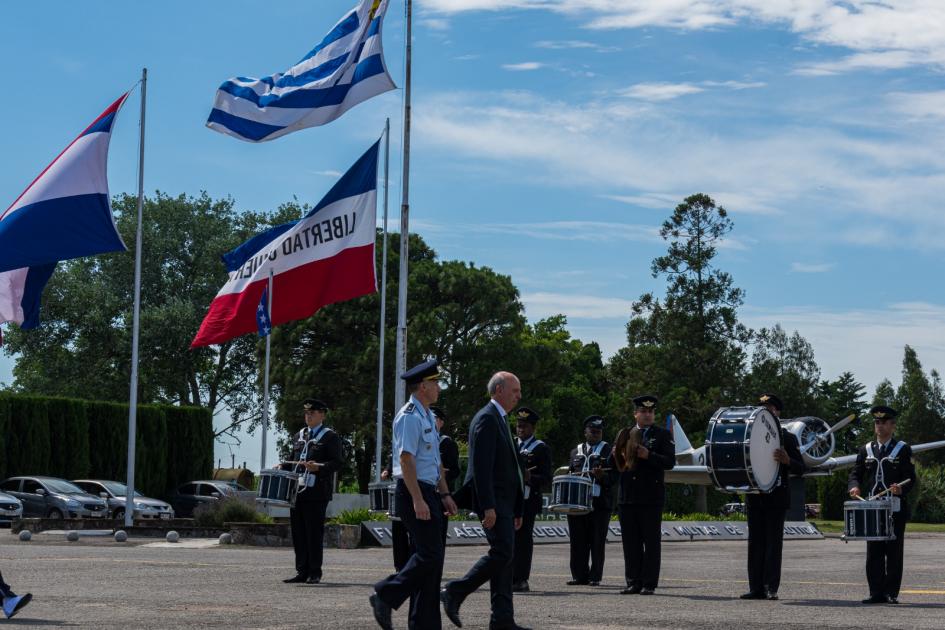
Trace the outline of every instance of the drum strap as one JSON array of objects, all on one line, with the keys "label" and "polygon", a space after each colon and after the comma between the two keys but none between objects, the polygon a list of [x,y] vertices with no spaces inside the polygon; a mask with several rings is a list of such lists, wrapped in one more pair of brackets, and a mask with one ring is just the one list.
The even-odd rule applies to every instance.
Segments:
[{"label": "drum strap", "polygon": [[520,453],[527,454],[531,454],[537,446],[543,444],[543,441],[539,440],[532,436],[529,440],[525,442],[519,441],[519,445]]},{"label": "drum strap", "polygon": [[[307,459],[309,450],[312,445],[317,445],[322,437],[329,431],[328,426],[320,425],[306,443],[300,455],[300,461],[306,461]],[[299,491],[301,492],[314,484],[316,477],[315,473],[311,473],[305,470],[299,480]],[[304,437],[304,428],[299,434]]]},{"label": "drum strap", "polygon": [[888,487],[885,482],[884,475],[883,462],[895,459],[905,445],[904,441],[898,440],[892,449],[889,454],[881,458],[877,458],[873,448],[872,442],[866,444],[867,460],[877,461],[877,467],[875,483],[872,491],[881,486],[884,490]]}]

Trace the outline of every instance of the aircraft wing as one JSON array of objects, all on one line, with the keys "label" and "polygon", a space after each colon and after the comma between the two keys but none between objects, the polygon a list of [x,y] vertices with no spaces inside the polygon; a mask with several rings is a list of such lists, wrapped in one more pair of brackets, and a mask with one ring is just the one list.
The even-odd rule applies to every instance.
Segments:
[{"label": "aircraft wing", "polygon": [[[837,470],[852,467],[855,463],[857,456],[856,454],[837,457],[832,457],[826,460],[822,463],[810,469],[804,476],[820,476],[831,473]],[[917,453],[945,447],[945,440],[913,445],[912,446],[912,452]]]},{"label": "aircraft wing", "polygon": [[693,465],[677,465],[671,470],[665,471],[665,481],[668,483],[676,483],[696,485],[705,485],[709,486],[713,485],[707,466]]}]

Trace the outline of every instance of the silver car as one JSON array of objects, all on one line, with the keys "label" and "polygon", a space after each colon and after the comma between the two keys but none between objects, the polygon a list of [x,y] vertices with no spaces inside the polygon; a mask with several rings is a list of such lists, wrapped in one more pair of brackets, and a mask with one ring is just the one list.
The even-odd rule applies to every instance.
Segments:
[{"label": "silver car", "polygon": [[17,519],[23,517],[23,507],[21,502],[15,497],[9,494],[0,492],[0,523],[10,524],[13,519]]},{"label": "silver car", "polygon": [[[111,515],[116,519],[124,519],[126,508],[127,486],[120,482],[105,480],[74,480],[73,483],[89,494],[99,496],[106,500]],[[133,519],[174,519],[174,511],[168,503],[155,499],[146,497],[135,491]]]},{"label": "silver car", "polygon": [[108,518],[107,504],[102,498],[88,494],[78,487],[66,480],[50,477],[34,476],[36,477],[14,477],[0,482],[0,491],[10,494],[20,500],[23,506],[23,516],[30,517],[65,518],[71,519],[80,518]]}]

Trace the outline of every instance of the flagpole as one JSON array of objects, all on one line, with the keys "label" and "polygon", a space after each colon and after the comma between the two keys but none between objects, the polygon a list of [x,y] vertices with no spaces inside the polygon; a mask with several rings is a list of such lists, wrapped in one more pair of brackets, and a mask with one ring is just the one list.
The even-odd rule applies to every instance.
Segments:
[{"label": "flagpole", "polygon": [[387,257],[388,231],[388,202],[389,180],[390,132],[390,119],[387,118],[385,126],[384,197],[381,296],[379,335],[379,358],[377,404],[375,460],[375,481],[381,481],[382,459],[383,425],[384,379],[386,316]]},{"label": "flagpole", "polygon": [[267,435],[269,426],[269,414],[270,408],[269,393],[270,351],[272,328],[273,272],[272,268],[269,269],[267,296],[267,313],[269,320],[270,330],[266,337],[266,342],[264,368],[264,385],[262,419],[262,432],[260,466],[260,472],[266,468]]},{"label": "flagpole", "polygon": [[406,328],[409,240],[409,161],[410,139],[411,100],[412,14],[412,0],[406,0],[406,52],[404,106],[403,169],[399,265],[399,283],[397,335],[396,341],[397,347],[396,371],[394,405],[395,410],[399,410],[405,402],[406,394],[401,378],[406,369],[406,360],[407,332]]},{"label": "flagpole", "polygon": [[124,527],[133,526],[135,473],[136,423],[137,393],[138,381],[140,304],[141,284],[143,206],[143,189],[144,169],[146,94],[147,68],[142,68],[138,178],[137,223],[135,258],[133,322],[132,343],[131,376],[129,403],[128,445],[127,454],[126,489],[126,499],[124,519]]}]

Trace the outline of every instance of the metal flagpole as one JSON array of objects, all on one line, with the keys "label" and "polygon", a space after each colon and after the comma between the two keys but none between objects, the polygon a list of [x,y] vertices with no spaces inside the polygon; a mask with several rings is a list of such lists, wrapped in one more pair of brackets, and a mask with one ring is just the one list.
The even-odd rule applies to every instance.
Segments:
[{"label": "metal flagpole", "polygon": [[136,426],[137,389],[138,383],[138,359],[141,280],[142,249],[143,185],[145,136],[146,91],[147,68],[142,68],[138,180],[137,217],[134,282],[133,326],[128,436],[127,468],[126,475],[126,499],[124,519],[124,527],[133,526],[135,471]]},{"label": "metal flagpole", "polygon": [[394,405],[395,411],[400,409],[405,402],[406,394],[401,378],[406,369],[406,326],[408,271],[409,211],[409,162],[411,106],[412,0],[406,0],[406,49],[404,107],[403,170],[399,265],[399,283],[397,336],[396,340],[397,348],[396,371]]},{"label": "metal flagpole", "polygon": [[384,382],[386,311],[387,261],[388,229],[389,158],[390,154],[390,119],[388,118],[385,125],[384,199],[382,263],[381,299],[379,333],[379,355],[376,434],[375,461],[375,481],[380,481],[382,464]]},{"label": "metal flagpole", "polygon": [[272,329],[273,274],[272,267],[269,271],[267,294],[267,312],[270,328],[269,332],[266,336],[266,343],[264,369],[264,383],[263,402],[262,425],[261,455],[260,462],[260,472],[266,468],[267,435],[269,426],[269,413],[270,409],[269,392],[270,348]]}]

